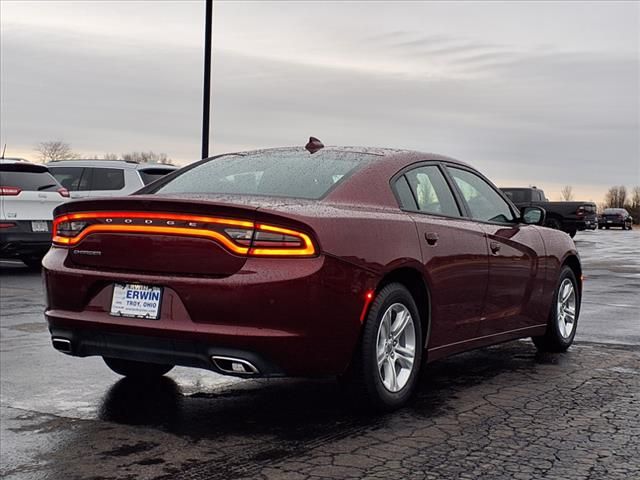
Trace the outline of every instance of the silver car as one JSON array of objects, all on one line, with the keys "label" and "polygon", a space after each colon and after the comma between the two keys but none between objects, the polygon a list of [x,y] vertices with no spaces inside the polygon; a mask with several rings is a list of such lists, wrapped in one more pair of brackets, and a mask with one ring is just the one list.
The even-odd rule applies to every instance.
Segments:
[{"label": "silver car", "polygon": [[121,160],[65,160],[63,161],[52,161],[47,164],[49,170],[63,187],[69,191],[72,198],[103,197],[128,195],[148,184],[176,170],[176,166],[164,164],[139,163]]}]

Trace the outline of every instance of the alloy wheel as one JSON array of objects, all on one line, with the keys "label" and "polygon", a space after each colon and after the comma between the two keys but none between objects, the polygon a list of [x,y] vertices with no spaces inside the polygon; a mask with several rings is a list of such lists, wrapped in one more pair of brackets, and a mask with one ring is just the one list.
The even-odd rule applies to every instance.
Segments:
[{"label": "alloy wheel", "polygon": [[379,326],[377,336],[377,349],[376,347],[378,373],[384,387],[391,392],[397,392],[406,386],[413,370],[416,356],[416,334],[414,322],[411,314],[407,307],[400,303],[393,303],[385,312]]},{"label": "alloy wheel", "polygon": [[562,337],[566,339],[570,337],[575,327],[576,311],[576,294],[574,286],[572,282],[569,278],[565,278],[562,282],[559,288],[557,303],[557,319],[559,331]]}]

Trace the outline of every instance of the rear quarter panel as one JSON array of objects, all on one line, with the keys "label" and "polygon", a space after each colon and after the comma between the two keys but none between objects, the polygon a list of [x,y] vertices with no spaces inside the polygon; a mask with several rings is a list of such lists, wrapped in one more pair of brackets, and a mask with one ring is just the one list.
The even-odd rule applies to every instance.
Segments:
[{"label": "rear quarter panel", "polygon": [[[397,208],[362,208],[343,205],[317,204],[303,207],[294,207],[288,213],[286,207],[278,209],[275,213],[286,216],[303,223],[311,228],[323,254],[333,256],[366,270],[372,274],[372,281],[376,281],[387,272],[403,266],[421,267],[421,253],[416,226],[411,217]],[[369,284],[364,288],[373,288],[376,284]],[[269,211],[260,209],[264,214]]]},{"label": "rear quarter panel", "polygon": [[[551,305],[561,269],[570,257],[575,257],[579,260],[579,255],[576,247],[573,241],[568,235],[563,232],[543,227],[538,227],[545,247],[545,256],[540,258],[544,263],[546,271],[544,294],[545,305],[548,305],[547,312]],[[582,291],[582,285],[581,272],[576,274],[580,291]]]}]

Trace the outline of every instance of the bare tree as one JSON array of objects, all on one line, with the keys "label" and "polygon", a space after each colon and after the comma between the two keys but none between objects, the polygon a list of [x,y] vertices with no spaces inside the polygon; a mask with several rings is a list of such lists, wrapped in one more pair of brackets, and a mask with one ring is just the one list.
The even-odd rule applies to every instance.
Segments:
[{"label": "bare tree", "polygon": [[626,201],[626,190],[625,186],[614,186],[609,189],[605,197],[605,202],[607,207],[614,208],[624,208]]},{"label": "bare tree", "polygon": [[561,192],[561,196],[562,200],[566,201],[570,201],[574,198],[572,186],[568,185],[566,185],[562,187]]},{"label": "bare tree", "polygon": [[49,141],[41,142],[36,145],[35,150],[39,153],[40,159],[44,162],[56,160],[66,160],[76,158],[79,156],[72,151],[70,144],[60,140],[55,140],[53,141]]},{"label": "bare tree", "polygon": [[635,186],[631,191],[631,197],[626,207],[633,219],[633,222],[637,224],[640,223],[640,186]]},{"label": "bare tree", "polygon": [[130,161],[138,163],[153,163],[170,164],[171,160],[166,153],[156,153],[152,151],[146,152],[138,152],[122,153],[122,159],[126,161]]},{"label": "bare tree", "polygon": [[636,186],[632,188],[631,204],[631,208],[636,209],[640,208],[640,186]]},{"label": "bare tree", "polygon": [[117,154],[113,153],[105,153],[103,157],[104,160],[119,160],[119,156]]}]

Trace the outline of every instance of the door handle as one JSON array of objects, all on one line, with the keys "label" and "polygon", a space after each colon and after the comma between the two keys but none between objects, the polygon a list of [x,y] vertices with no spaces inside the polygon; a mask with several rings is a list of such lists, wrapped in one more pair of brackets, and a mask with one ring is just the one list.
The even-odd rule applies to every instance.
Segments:
[{"label": "door handle", "polygon": [[437,233],[431,232],[427,232],[429,233],[425,233],[425,238],[427,243],[432,246],[436,245],[438,241],[439,237]]},{"label": "door handle", "polygon": [[494,254],[499,252],[501,247],[500,248],[500,244],[497,242],[491,241],[490,244],[490,248],[492,253],[494,253]]}]

